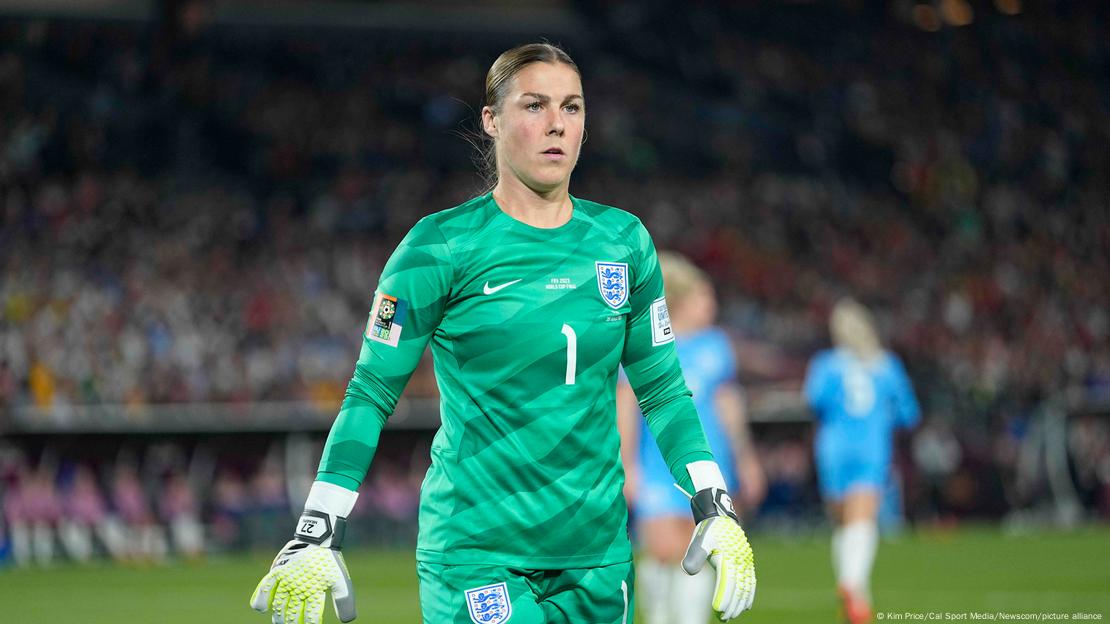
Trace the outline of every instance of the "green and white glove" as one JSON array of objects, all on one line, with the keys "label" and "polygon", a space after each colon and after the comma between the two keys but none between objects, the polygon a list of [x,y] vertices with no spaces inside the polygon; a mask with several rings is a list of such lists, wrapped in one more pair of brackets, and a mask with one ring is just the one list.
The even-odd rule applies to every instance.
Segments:
[{"label": "green and white glove", "polygon": [[712,464],[707,474],[695,474],[695,463],[687,467],[694,478],[695,488],[708,482],[711,486],[699,489],[690,500],[696,527],[682,565],[685,572],[691,575],[697,574],[708,560],[717,573],[712,606],[722,622],[736,617],[753,605],[756,588],[754,555],[742,528],[717,466],[712,462],[696,462],[696,464]]},{"label": "green and white glove", "polygon": [[345,533],[346,520],[357,498],[357,493],[332,484],[318,481],[313,484],[292,540],[285,545],[274,559],[271,569],[262,579],[252,595],[250,603],[252,608],[260,612],[272,611],[272,624],[320,624],[323,620],[325,593],[330,590],[335,613],[341,622],[350,622],[356,618],[354,591],[340,547]]}]

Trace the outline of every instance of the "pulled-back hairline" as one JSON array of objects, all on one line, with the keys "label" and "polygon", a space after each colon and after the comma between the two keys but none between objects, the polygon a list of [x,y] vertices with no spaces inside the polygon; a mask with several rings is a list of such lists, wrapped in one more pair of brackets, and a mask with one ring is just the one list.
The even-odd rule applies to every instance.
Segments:
[{"label": "pulled-back hairline", "polygon": [[510,82],[525,68],[534,63],[541,62],[567,65],[581,77],[581,73],[577,65],[565,51],[554,45],[546,43],[532,43],[511,49],[501,54],[491,66],[486,79],[485,104],[498,113],[508,91]]},{"label": "pulled-back hairline", "polygon": [[[581,78],[581,72],[572,58],[558,46],[547,43],[533,43],[516,47],[504,52],[494,61],[486,75],[483,106],[490,108],[494,115],[500,114],[503,102],[508,94],[511,82],[522,70],[531,64],[540,62],[568,65]],[[495,141],[479,128],[474,144],[477,148],[476,163],[485,182],[485,192],[489,192],[496,186],[498,179]]]}]

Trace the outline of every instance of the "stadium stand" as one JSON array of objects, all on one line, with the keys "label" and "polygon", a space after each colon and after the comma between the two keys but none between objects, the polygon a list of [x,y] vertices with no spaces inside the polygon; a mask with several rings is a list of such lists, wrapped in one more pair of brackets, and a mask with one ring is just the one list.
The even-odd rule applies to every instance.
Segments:
[{"label": "stadium stand", "polygon": [[[569,34],[564,42],[585,71],[590,133],[572,193],[630,209],[647,223],[659,246],[681,250],[711,272],[721,294],[723,322],[734,335],[758,420],[790,419],[792,429],[760,425],[760,448],[772,485],[767,513],[796,515],[814,512],[809,451],[795,401],[780,409],[776,399],[797,389],[808,354],[826,343],[824,320],[833,301],[848,292],[868,303],[917,384],[928,422],[906,454],[908,511],[916,519],[994,517],[1029,507],[1054,486],[1051,478],[1023,467],[1023,448],[1049,445],[1046,405],[1078,415],[1064,435],[1076,502],[1090,515],[1110,516],[1110,291],[1104,286],[1110,273],[1110,20],[1103,4],[1054,2],[1013,16],[991,8],[959,29],[904,2],[794,5],[769,15],[754,8],[698,9],[676,16],[661,3],[577,3],[575,13],[609,35]],[[97,430],[135,433],[162,414],[178,423],[228,421],[228,405],[251,412],[242,429],[281,429],[285,421],[266,423],[267,408],[304,410],[318,432],[340,400],[354,362],[373,284],[389,251],[414,221],[484,190],[470,159],[484,69],[511,33],[431,32],[280,26],[222,21],[201,3],[167,3],[181,12],[148,21],[23,17],[0,20],[0,425],[10,433],[4,511],[58,524],[64,511],[35,470],[62,487],[84,487],[88,525],[123,503],[96,502],[80,457],[50,458],[61,447],[44,431]],[[197,500],[151,501],[147,514],[165,526],[200,513],[226,548],[245,544],[238,531],[286,503],[285,484],[258,484],[257,510],[222,506],[259,474],[258,465],[237,465],[228,455]],[[410,517],[421,460],[407,457],[381,470],[404,476],[374,481],[382,517]],[[107,452],[94,462],[108,501],[122,493],[114,471],[129,460]],[[430,362],[424,362],[405,395],[414,399],[436,397]],[[179,467],[143,473],[163,483],[180,479]],[[191,438],[177,443],[187,456],[205,445]],[[35,557],[30,536],[21,556]]]}]

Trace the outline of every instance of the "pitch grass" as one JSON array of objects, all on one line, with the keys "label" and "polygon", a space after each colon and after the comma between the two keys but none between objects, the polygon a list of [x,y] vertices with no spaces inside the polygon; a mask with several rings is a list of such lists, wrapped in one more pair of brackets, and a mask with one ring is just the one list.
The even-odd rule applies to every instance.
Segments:
[{"label": "pitch grass", "polygon": [[[972,613],[1098,613],[1103,621],[1110,621],[1110,527],[1071,532],[1010,536],[986,529],[908,534],[882,544],[875,570],[875,592],[878,608],[887,621],[910,621],[909,613],[939,621]],[[20,624],[182,624],[269,623],[269,616],[256,615],[247,607],[248,595],[269,563],[270,554],[207,559],[204,563],[139,568],[102,564],[83,566],[64,564],[48,569],[0,571],[0,600],[4,606],[2,621]],[[805,538],[753,537],[760,580],[755,609],[738,620],[748,624],[830,623],[839,621],[829,563],[827,535]],[[360,622],[379,624],[410,624],[420,622],[415,567],[411,551],[353,550],[347,556],[356,584]],[[324,621],[337,622],[329,604]]]}]

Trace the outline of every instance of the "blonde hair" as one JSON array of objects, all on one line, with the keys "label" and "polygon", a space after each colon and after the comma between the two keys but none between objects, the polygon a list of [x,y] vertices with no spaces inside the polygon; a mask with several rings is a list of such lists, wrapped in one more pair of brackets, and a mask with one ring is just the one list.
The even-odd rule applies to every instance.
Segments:
[{"label": "blonde hair", "polygon": [[676,252],[665,251],[658,254],[665,287],[667,305],[672,314],[679,306],[680,302],[688,300],[689,296],[696,288],[710,284],[709,279],[705,273],[683,255]]},{"label": "blonde hair", "polygon": [[[560,63],[570,66],[581,77],[581,73],[577,65],[563,49],[555,45],[547,43],[533,43],[519,46],[503,52],[492,64],[485,79],[484,106],[489,106],[495,115],[500,114],[512,80],[520,71],[535,62]],[[489,190],[496,186],[498,179],[495,143],[494,139],[479,129],[477,164]]]},{"label": "blonde hair", "polygon": [[830,316],[829,324],[832,341],[835,346],[846,349],[865,361],[876,359],[883,351],[874,320],[868,309],[849,296],[838,301],[834,306]]}]

